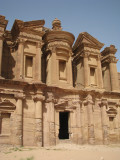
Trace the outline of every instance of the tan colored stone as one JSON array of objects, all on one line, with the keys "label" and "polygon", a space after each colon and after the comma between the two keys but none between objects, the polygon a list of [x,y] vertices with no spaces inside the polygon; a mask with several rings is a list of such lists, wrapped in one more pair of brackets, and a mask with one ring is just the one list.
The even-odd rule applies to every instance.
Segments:
[{"label": "tan colored stone", "polygon": [[106,48],[100,53],[100,49],[105,45],[86,32],[80,33],[75,43],[73,34],[62,30],[61,24],[60,20],[56,19],[52,22],[52,29],[44,28],[44,20],[24,22],[16,19],[11,31],[6,31],[7,21],[4,16],[0,16],[0,143],[29,146],[49,146],[56,145],[62,141],[79,144],[97,144],[120,143],[120,75],[117,71],[116,65],[117,61],[115,56],[116,48],[112,45]]}]

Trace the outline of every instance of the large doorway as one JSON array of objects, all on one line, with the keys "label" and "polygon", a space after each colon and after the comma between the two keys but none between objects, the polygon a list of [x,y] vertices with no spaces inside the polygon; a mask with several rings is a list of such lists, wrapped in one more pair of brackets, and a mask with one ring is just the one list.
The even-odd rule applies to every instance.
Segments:
[{"label": "large doorway", "polygon": [[59,139],[69,139],[68,126],[68,124],[69,112],[59,112],[59,123],[60,127],[59,132]]}]

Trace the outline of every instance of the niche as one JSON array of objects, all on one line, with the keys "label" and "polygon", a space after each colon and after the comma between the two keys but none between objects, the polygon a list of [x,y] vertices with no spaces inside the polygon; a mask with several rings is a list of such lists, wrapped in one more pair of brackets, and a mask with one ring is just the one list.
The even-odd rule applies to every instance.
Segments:
[{"label": "niche", "polygon": [[8,135],[10,134],[10,115],[12,114],[8,113],[1,113],[0,122],[0,134],[1,134],[5,135],[3,134]]},{"label": "niche", "polygon": [[64,61],[60,60],[59,63],[59,79],[62,80],[66,80],[67,79],[66,72],[66,61]]},{"label": "niche", "polygon": [[26,56],[25,61],[25,77],[32,78],[33,76],[33,57],[31,56]]}]

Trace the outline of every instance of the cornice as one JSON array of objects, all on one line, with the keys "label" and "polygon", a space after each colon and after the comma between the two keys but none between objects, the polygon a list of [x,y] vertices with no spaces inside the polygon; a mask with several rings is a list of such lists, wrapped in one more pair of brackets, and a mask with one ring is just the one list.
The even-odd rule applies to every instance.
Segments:
[{"label": "cornice", "polygon": [[43,37],[43,38],[46,43],[50,43],[55,41],[59,42],[63,41],[61,42],[65,42],[68,43],[71,47],[73,43],[75,38],[74,35],[68,32],[64,31],[55,31],[54,30],[47,32]]},{"label": "cornice", "polygon": [[114,56],[117,50],[114,45],[110,45],[110,47],[106,47],[101,53],[103,57],[108,56],[106,55],[110,55]]},{"label": "cornice", "polygon": [[113,55],[110,54],[106,56],[102,56],[101,62],[103,63],[101,64],[106,63],[117,63],[118,59],[115,59],[117,58]]}]

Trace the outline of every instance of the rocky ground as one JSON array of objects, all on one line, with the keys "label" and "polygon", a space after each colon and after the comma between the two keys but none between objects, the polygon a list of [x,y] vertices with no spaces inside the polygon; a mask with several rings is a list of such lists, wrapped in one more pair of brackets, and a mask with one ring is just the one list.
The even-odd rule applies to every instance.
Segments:
[{"label": "rocky ground", "polygon": [[0,160],[120,160],[120,145],[109,145],[105,146],[101,145],[97,145],[93,146],[89,145],[84,145],[66,144],[59,144],[59,145],[52,147],[41,148],[35,147],[16,147],[8,145],[0,145]]}]

